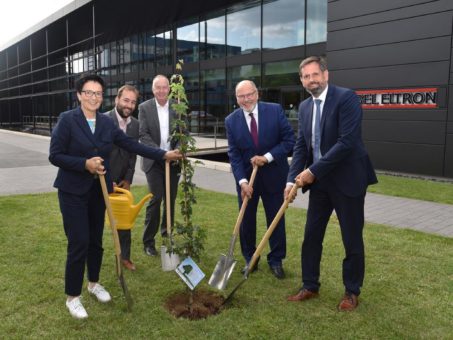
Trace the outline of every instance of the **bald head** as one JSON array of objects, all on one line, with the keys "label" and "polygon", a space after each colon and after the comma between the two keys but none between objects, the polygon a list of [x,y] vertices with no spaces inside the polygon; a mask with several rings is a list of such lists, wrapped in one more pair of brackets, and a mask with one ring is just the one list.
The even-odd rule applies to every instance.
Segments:
[{"label": "bald head", "polygon": [[237,93],[238,89],[240,89],[244,87],[248,88],[252,88],[257,91],[257,88],[254,82],[250,80],[244,80],[240,82],[236,85],[235,91],[237,95]]}]

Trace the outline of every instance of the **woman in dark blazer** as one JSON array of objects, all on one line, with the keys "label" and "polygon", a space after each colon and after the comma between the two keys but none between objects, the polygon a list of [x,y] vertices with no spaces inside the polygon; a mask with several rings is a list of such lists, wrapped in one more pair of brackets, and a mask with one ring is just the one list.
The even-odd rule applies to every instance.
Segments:
[{"label": "woman in dark blazer", "polygon": [[182,158],[178,150],[167,152],[161,149],[144,146],[122,132],[109,117],[99,113],[103,98],[104,82],[102,78],[96,75],[88,75],[79,79],[76,84],[76,90],[80,106],[72,110],[60,114],[58,123],[54,129],[51,138],[49,159],[51,163],[59,168],[54,185],[58,190],[58,195],[65,233],[68,240],[65,276],[65,292],[67,296],[66,305],[73,317],[83,319],[88,316],[80,300],[85,266],[87,267],[88,285],[88,292],[94,295],[101,302],[107,302],[111,300],[110,294],[98,283],[103,254],[102,241],[105,211],[105,205],[99,180],[97,174],[105,174],[109,191],[112,192],[112,183],[109,174],[109,156],[114,144],[132,153],[136,153],[144,157],[155,159],[168,159],[173,160]]}]

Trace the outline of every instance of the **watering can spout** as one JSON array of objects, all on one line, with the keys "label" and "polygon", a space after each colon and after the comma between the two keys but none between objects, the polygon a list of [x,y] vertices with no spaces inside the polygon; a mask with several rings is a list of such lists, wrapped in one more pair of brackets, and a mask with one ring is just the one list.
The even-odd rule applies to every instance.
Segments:
[{"label": "watering can spout", "polygon": [[134,222],[136,218],[141,209],[146,202],[147,201],[152,198],[153,194],[149,193],[143,197],[136,205],[131,205],[131,217]]}]

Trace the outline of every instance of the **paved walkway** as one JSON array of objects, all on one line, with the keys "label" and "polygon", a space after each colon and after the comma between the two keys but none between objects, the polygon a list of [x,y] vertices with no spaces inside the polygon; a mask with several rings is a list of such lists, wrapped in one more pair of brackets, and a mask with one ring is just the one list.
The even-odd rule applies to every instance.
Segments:
[{"label": "paved walkway", "polygon": [[[0,195],[48,192],[55,190],[52,185],[56,175],[57,169],[48,162],[49,137],[14,132],[0,129]],[[365,212],[365,221],[402,228],[408,228],[449,237],[453,237],[453,205],[440,204],[368,193],[366,197]],[[208,161],[204,161],[204,165],[198,165],[194,177],[194,181],[198,187],[224,193],[235,194],[235,187],[229,164]],[[214,140],[196,137],[198,149],[208,150],[214,147]],[[137,162],[137,168],[133,184],[146,184],[146,179]],[[306,208],[308,201],[308,195],[299,195],[292,206]],[[222,140],[216,140],[217,146],[225,146],[226,142]]]}]

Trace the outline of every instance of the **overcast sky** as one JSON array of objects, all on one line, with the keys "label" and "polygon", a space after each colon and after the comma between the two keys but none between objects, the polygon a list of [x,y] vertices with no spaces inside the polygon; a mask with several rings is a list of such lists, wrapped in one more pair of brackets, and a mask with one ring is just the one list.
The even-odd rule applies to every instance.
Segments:
[{"label": "overcast sky", "polygon": [[0,10],[2,14],[0,21],[0,48],[12,39],[44,19],[72,1],[73,0],[8,0],[4,1],[1,1]]}]

